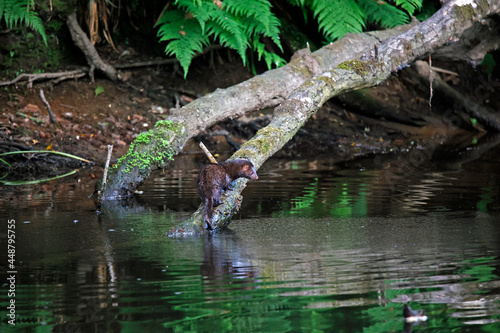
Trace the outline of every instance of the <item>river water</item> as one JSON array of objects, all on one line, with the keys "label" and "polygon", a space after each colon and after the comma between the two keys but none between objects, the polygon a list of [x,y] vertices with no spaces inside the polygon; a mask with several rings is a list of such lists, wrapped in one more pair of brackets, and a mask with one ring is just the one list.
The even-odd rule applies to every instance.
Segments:
[{"label": "river water", "polygon": [[[211,235],[178,239],[165,236],[166,232],[188,217],[198,205],[195,180],[198,167],[189,156],[181,157],[174,169],[155,174],[143,187],[144,192],[136,202],[123,206],[105,208],[103,216],[97,217],[93,202],[87,199],[94,185],[93,169],[83,170],[66,178],[28,186],[1,186],[0,213],[2,217],[0,265],[3,277],[0,298],[1,331],[40,332],[413,332],[500,332],[500,148],[482,151],[472,146],[459,149],[448,155],[416,146],[406,154],[381,156],[339,165],[327,160],[267,161],[259,171],[259,179],[245,188],[243,206],[227,229]],[[406,324],[401,312],[405,302],[415,309],[425,309],[428,321]],[[10,225],[15,225],[14,252],[7,249]],[[8,324],[14,311],[16,326]]]}]

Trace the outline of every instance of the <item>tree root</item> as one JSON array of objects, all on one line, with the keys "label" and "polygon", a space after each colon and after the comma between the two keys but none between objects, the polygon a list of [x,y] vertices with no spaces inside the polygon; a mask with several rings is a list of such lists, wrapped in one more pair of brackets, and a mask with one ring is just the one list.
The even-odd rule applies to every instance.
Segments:
[{"label": "tree root", "polygon": [[105,73],[107,77],[113,81],[115,81],[118,79],[117,70],[112,66],[103,61],[100,57],[97,51],[79,25],[77,21],[76,14],[74,11],[72,14],[68,15],[66,23],[70,31],[71,36],[76,46],[80,48],[84,54],[90,67],[89,74],[93,83],[94,79],[94,69],[96,68],[100,70]]}]

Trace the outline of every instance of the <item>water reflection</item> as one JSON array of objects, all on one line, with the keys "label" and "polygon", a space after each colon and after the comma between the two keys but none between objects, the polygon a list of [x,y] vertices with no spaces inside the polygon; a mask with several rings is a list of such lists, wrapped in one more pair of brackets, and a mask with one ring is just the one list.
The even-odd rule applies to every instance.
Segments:
[{"label": "water reflection", "polygon": [[[199,204],[195,188],[196,166],[156,175],[144,188],[145,194],[135,202],[106,208],[102,216],[96,216],[93,202],[83,199],[93,190],[93,183],[87,179],[17,188],[2,188],[1,215],[15,220],[19,238],[16,244],[19,279],[16,295],[17,329],[65,332],[156,332],[160,331],[233,332],[322,332],[477,331],[492,332],[500,330],[500,247],[498,155],[492,154],[480,161],[464,164],[458,169],[442,168],[432,160],[401,172],[404,158],[387,156],[340,166],[328,161],[269,161],[259,172],[260,180],[249,184],[244,193],[243,207],[228,229],[212,235],[182,239],[167,238],[164,233],[186,218]],[[401,313],[404,302],[427,312],[429,320],[416,326],[405,324]],[[7,328],[6,315],[7,293],[0,294],[1,331]],[[5,272],[6,254],[0,253],[0,262]]]}]

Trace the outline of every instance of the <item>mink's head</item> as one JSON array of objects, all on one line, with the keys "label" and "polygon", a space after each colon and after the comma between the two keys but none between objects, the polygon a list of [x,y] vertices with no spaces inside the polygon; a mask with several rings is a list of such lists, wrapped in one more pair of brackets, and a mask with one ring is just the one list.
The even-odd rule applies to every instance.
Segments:
[{"label": "mink's head", "polygon": [[236,160],[228,161],[221,163],[224,167],[233,180],[242,177],[253,180],[259,179],[258,178],[256,171],[253,164],[250,161],[242,159],[238,159]]},{"label": "mink's head", "polygon": [[252,163],[248,161],[244,161],[241,166],[240,177],[244,177],[253,180],[257,180],[258,178],[258,176],[254,167]]}]

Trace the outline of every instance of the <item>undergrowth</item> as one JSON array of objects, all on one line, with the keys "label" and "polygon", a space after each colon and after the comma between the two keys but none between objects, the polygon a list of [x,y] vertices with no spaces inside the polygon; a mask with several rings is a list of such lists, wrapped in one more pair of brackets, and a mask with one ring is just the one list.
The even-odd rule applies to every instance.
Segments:
[{"label": "undergrowth", "polygon": [[165,51],[168,55],[174,55],[180,62],[186,76],[193,57],[198,53],[202,52],[204,47],[208,46],[215,42],[237,51],[246,66],[249,61],[246,51],[251,50],[257,53],[259,60],[263,59],[269,68],[282,66],[286,62],[274,53],[267,51],[260,37],[267,37],[282,51],[282,46],[279,38],[280,28],[280,21],[271,11],[271,3],[266,0],[226,0],[222,1],[204,0],[175,0],[176,9],[165,11],[157,23],[160,41],[168,41]]},{"label": "undergrowth", "polygon": [[43,22],[40,18],[35,11],[32,10],[34,4],[34,0],[0,0],[0,22],[4,20],[8,28],[11,29],[21,23],[39,33],[43,39],[47,46],[47,38],[44,27]]},{"label": "undergrowth", "polygon": [[[263,59],[269,69],[284,65],[285,61],[263,42],[263,38],[268,38],[281,52],[280,32],[281,22],[272,11],[272,0],[175,0],[169,10],[164,11],[157,24],[160,41],[167,41],[166,54],[175,56],[180,62],[186,76],[193,57],[203,51],[204,47],[217,43],[236,51],[246,66],[251,59],[248,54],[256,53],[259,60]],[[371,0],[286,0],[291,4],[300,7],[305,17],[310,13],[318,21],[318,25],[327,42],[336,40],[348,33],[362,32],[368,22],[372,22],[383,28],[390,28],[407,23],[416,10],[422,7],[423,0],[397,0],[393,1]]]}]

